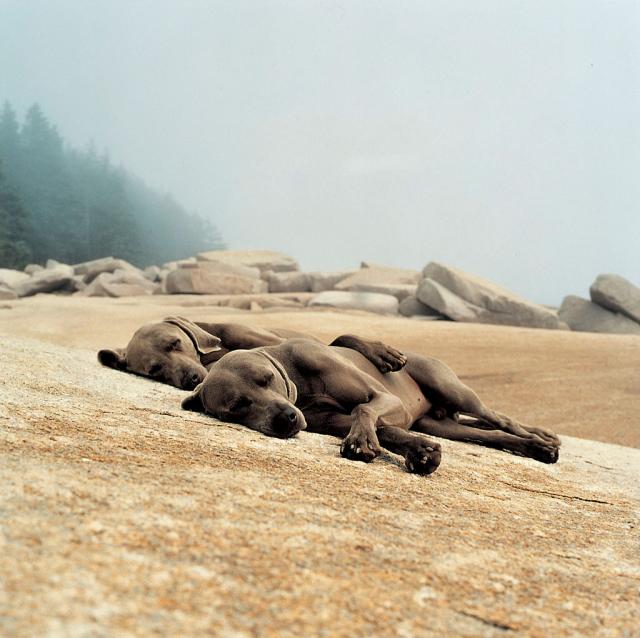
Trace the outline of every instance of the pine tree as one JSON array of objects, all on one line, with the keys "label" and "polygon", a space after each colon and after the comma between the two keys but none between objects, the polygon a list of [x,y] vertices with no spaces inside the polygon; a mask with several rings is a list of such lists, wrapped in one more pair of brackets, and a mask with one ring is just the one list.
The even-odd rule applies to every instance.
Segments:
[{"label": "pine tree", "polygon": [[0,163],[0,267],[16,269],[22,269],[27,264],[31,257],[31,251],[27,239],[29,233],[28,214],[22,205],[19,197],[8,185],[2,173],[2,166]]},{"label": "pine tree", "polygon": [[21,131],[21,144],[23,156],[23,167],[19,189],[33,217],[33,246],[36,259],[42,261],[52,258],[69,263],[80,261],[86,257],[86,250],[82,243],[83,212],[79,202],[75,196],[65,163],[63,151],[63,141],[56,128],[50,125],[39,105],[35,104],[27,111],[24,125]]}]

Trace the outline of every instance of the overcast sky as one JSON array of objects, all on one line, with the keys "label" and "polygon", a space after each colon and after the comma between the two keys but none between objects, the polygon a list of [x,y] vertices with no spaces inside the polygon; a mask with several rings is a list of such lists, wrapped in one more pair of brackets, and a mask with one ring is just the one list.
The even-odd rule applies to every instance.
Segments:
[{"label": "overcast sky", "polygon": [[37,101],[71,144],[83,147],[90,139],[154,187],[173,193],[183,205],[214,220],[231,248],[277,248],[296,256],[305,270],[356,267],[362,259],[419,269],[434,258],[488,277],[542,303],[559,303],[565,294],[584,294],[599,272],[618,272],[640,285],[640,3],[635,0],[462,0],[317,1],[105,0],[0,0],[0,100],[9,99],[20,112]]}]

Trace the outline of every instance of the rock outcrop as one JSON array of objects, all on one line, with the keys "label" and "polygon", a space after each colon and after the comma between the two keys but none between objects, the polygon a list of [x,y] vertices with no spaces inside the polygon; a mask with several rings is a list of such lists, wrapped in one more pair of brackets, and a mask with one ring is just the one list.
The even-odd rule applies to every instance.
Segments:
[{"label": "rock outcrop", "polygon": [[590,297],[593,302],[610,311],[616,313],[620,313],[628,317],[636,322],[640,323],[640,288],[634,285],[626,279],[618,275],[612,274],[600,274],[590,288]]},{"label": "rock outcrop", "polygon": [[508,290],[490,281],[437,262],[430,262],[423,271],[423,278],[418,287],[417,298],[427,306],[456,321],[554,329],[560,329],[564,327],[555,312],[550,309],[531,302]]},{"label": "rock outcrop", "polygon": [[280,440],[178,408],[184,392],[99,366],[94,352],[4,336],[0,341],[2,401],[0,405],[0,509],[2,513],[0,576],[7,595],[2,600],[2,634],[9,636],[217,635],[222,636],[399,636],[633,636],[637,634],[638,577],[639,450],[564,437],[559,464],[549,466],[477,446],[443,441],[443,462],[429,478],[406,473],[400,458],[388,452],[369,466],[340,458],[338,439],[304,432],[294,439]]},{"label": "rock outcrop", "polygon": [[559,310],[559,318],[568,324],[571,329],[577,331],[619,334],[640,334],[640,324],[625,315],[608,310],[597,304],[573,295],[565,297]]}]

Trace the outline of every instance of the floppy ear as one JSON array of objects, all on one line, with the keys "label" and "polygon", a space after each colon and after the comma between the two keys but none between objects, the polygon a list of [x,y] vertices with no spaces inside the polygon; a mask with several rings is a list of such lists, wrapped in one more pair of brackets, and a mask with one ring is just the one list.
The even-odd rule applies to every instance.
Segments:
[{"label": "floppy ear", "polygon": [[117,348],[115,349],[101,349],[98,353],[98,359],[101,364],[107,367],[110,367],[119,370],[124,370],[126,367],[126,353],[124,348]]},{"label": "floppy ear", "polygon": [[164,322],[174,324],[184,331],[191,339],[199,354],[205,355],[221,349],[219,345],[222,341],[217,337],[208,333],[194,323],[182,317],[176,316],[165,317]]},{"label": "floppy ear", "polygon": [[203,413],[205,412],[203,404],[201,398],[201,391],[203,384],[201,383],[195,388],[194,392],[184,399],[181,403],[181,407],[186,410]]}]

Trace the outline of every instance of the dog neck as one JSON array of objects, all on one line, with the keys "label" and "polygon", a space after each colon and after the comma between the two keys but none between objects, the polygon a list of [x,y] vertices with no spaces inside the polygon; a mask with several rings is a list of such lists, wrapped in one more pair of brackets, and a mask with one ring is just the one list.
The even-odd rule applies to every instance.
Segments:
[{"label": "dog neck", "polygon": [[272,365],[283,380],[287,394],[287,399],[293,404],[295,404],[297,399],[297,388],[288,375],[281,363],[271,355],[263,350],[259,353],[264,356]]}]

